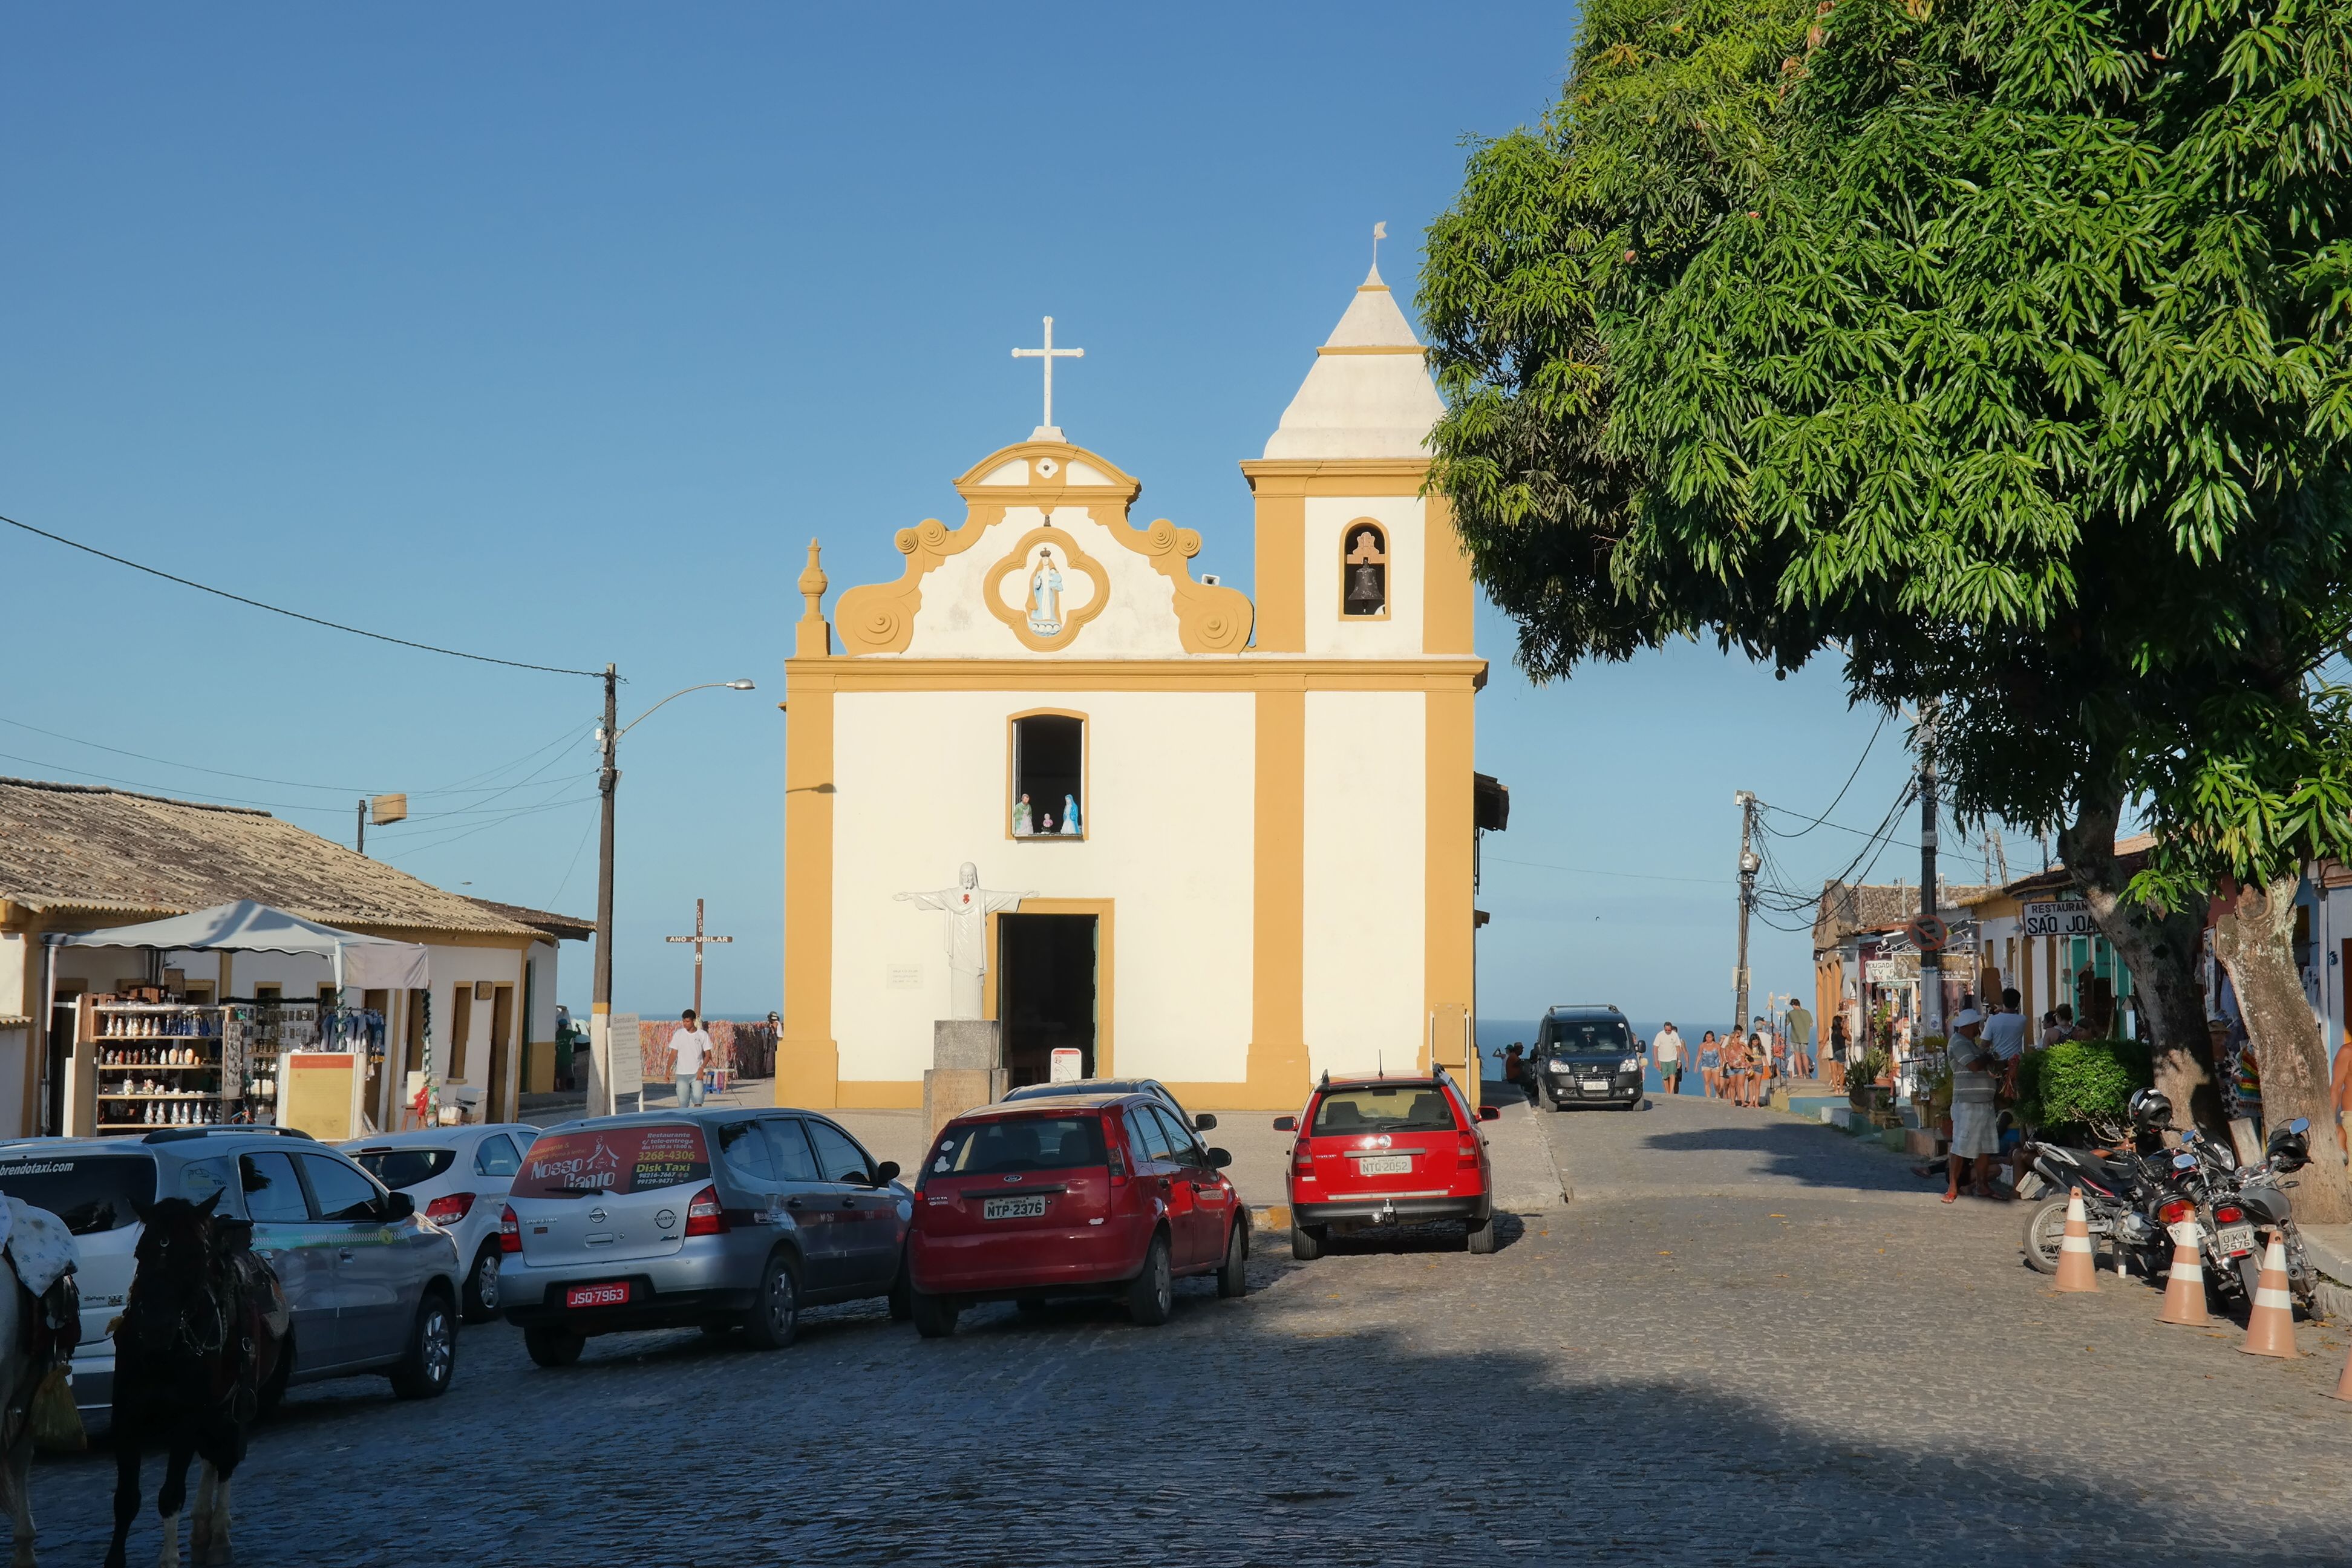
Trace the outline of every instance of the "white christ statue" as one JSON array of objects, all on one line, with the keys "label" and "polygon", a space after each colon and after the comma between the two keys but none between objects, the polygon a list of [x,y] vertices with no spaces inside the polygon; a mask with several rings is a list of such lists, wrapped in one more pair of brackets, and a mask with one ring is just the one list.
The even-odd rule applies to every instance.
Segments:
[{"label": "white christ statue", "polygon": [[934,891],[902,891],[894,899],[947,913],[945,944],[950,977],[950,1018],[978,1019],[982,1014],[983,980],[987,957],[987,915],[1016,910],[1024,898],[1034,894],[981,889],[976,867],[968,861],[960,868],[958,887]]}]

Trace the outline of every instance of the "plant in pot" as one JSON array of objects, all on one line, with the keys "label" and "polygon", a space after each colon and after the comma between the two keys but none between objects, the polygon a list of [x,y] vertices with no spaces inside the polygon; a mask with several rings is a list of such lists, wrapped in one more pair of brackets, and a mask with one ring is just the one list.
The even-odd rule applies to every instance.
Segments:
[{"label": "plant in pot", "polygon": [[1874,1047],[1865,1052],[1850,1072],[1848,1083],[1849,1103],[1857,1109],[1876,1110],[1892,1103],[1892,1084],[1881,1081],[1891,1072],[1892,1058],[1884,1048]]}]

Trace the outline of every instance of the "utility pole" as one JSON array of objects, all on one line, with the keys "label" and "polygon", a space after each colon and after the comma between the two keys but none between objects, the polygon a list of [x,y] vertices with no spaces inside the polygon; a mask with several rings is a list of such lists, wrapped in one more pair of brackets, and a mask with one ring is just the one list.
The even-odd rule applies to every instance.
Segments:
[{"label": "utility pole", "polygon": [[590,1114],[614,1114],[610,1034],[613,961],[615,795],[619,774],[615,764],[618,735],[616,666],[608,662],[604,674],[604,700],[603,722],[599,731],[601,816],[596,947],[593,969],[591,1026],[591,1055],[595,1075],[597,1104],[589,1108]]},{"label": "utility pole", "polygon": [[[1937,824],[1939,811],[1935,748],[1940,716],[1940,700],[1930,699],[1921,704],[1918,731],[1922,871],[1920,913],[1923,921],[1933,921],[1938,914]],[[1929,951],[1923,947],[1919,956],[1921,1002],[1919,1027],[1915,1037],[1944,1035],[1942,983],[1943,955],[1941,950]]]},{"label": "utility pole", "polygon": [[363,856],[365,852],[364,847],[365,830],[368,823],[369,803],[367,797],[362,797],[357,805],[356,852]]},{"label": "utility pole", "polygon": [[1738,955],[1735,975],[1735,1009],[1731,1026],[1735,1031],[1744,1028],[1748,1013],[1749,994],[1748,940],[1750,917],[1755,897],[1755,882],[1761,860],[1751,848],[1758,803],[1757,797],[1751,791],[1735,791],[1735,803],[1742,808],[1741,845],[1738,864]]}]

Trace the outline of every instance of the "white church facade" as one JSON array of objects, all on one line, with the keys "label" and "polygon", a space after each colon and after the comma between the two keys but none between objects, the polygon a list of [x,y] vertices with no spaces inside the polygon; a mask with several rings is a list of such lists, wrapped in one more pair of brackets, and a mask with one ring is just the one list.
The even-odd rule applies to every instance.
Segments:
[{"label": "white church facade", "polygon": [[976,1015],[1000,1020],[1013,1084],[1045,1079],[1053,1050],[1077,1050],[1087,1077],[1155,1077],[1199,1108],[1294,1110],[1317,1072],[1464,1063],[1474,1013],[1474,701],[1487,668],[1474,651],[1472,574],[1442,499],[1423,497],[1428,430],[1442,410],[1411,326],[1376,272],[1360,288],[1259,458],[1240,465],[1255,496],[1255,599],[1191,574],[1201,536],[1169,521],[1133,521],[1139,482],[1048,425],[981,460],[955,481],[966,516],[901,530],[899,579],[846,590],[825,619],[826,581],[813,542],[787,685],[784,1018],[775,1082],[779,1102],[819,1108],[919,1105],[937,1019]]}]

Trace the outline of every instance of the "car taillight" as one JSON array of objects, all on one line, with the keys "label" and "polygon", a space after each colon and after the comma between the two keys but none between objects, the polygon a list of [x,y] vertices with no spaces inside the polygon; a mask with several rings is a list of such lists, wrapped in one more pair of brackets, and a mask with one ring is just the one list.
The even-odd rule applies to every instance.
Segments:
[{"label": "car taillight", "polygon": [[2233,1225],[2242,1222],[2245,1217],[2243,1210],[2236,1205],[2221,1205],[2216,1207],[2214,1211],[2215,1223],[2222,1225]]},{"label": "car taillight", "polygon": [[1458,1169],[1472,1170],[1477,1168],[1479,1147],[1477,1138],[1465,1134],[1458,1138]]},{"label": "car taillight", "polygon": [[1302,1173],[1311,1173],[1313,1169],[1313,1154],[1309,1140],[1302,1135],[1295,1140],[1293,1149],[1293,1162],[1295,1170]]},{"label": "car taillight", "polygon": [[425,1217],[438,1224],[449,1224],[464,1218],[474,1204],[476,1195],[470,1192],[459,1192],[435,1198],[426,1205]]},{"label": "car taillight", "polygon": [[1123,1149],[1115,1142],[1109,1142],[1108,1149],[1108,1163],[1110,1185],[1115,1188],[1125,1185],[1129,1178],[1129,1169]]},{"label": "car taillight", "polygon": [[2184,1200],[2176,1199],[2166,1203],[2159,1207],[2158,1214],[2159,1221],[2167,1226],[2178,1225],[2192,1216],[2195,1205]]},{"label": "car taillight", "polygon": [[521,1250],[518,1219],[510,1205],[502,1207],[499,1227],[499,1248],[502,1254],[519,1254]]},{"label": "car taillight", "polygon": [[687,1224],[684,1233],[687,1237],[724,1234],[729,1228],[715,1186],[706,1186],[692,1198],[687,1209]]}]

